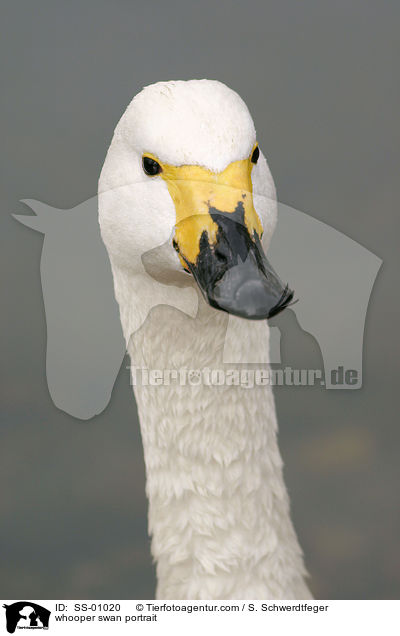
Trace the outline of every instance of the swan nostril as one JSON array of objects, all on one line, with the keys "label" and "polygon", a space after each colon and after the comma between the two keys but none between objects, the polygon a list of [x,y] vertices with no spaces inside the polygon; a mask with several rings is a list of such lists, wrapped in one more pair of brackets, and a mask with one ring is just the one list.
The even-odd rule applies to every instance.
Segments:
[{"label": "swan nostril", "polygon": [[228,263],[228,254],[224,250],[219,247],[214,248],[214,254],[216,258],[219,262],[220,264],[225,265]]}]

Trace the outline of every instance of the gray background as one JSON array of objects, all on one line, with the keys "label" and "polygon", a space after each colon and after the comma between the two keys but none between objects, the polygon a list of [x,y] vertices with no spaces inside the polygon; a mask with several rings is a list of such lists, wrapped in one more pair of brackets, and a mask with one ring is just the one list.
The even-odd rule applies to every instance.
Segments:
[{"label": "gray background", "polygon": [[[162,79],[217,78],[240,92],[255,118],[259,141],[270,162],[280,200],[312,215],[348,235],[384,260],[374,288],[366,322],[363,389],[354,392],[286,387],[276,391],[281,446],[295,523],[305,554],[314,594],[321,598],[397,598],[400,592],[400,520],[398,486],[397,329],[399,304],[394,276],[398,249],[399,126],[398,39],[400,4],[388,1],[315,1],[182,2],[77,1],[7,0],[2,2],[2,155],[1,191],[2,195],[1,272],[3,281],[1,470],[0,591],[1,598],[152,598],[155,586],[147,536],[143,460],[135,406],[123,364],[108,409],[90,422],[77,421],[56,409],[49,398],[45,376],[46,327],[39,272],[42,236],[11,220],[10,212],[28,212],[18,200],[33,197],[60,208],[70,208],[95,194],[98,176],[115,124],[133,95],[144,85]],[[296,325],[289,312],[281,324],[289,354],[301,366],[313,365],[315,346],[295,337]]]}]

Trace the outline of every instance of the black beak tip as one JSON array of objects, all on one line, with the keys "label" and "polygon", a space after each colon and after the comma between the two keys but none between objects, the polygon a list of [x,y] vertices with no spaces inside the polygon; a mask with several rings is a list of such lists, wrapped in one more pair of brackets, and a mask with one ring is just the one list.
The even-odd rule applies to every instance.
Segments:
[{"label": "black beak tip", "polygon": [[246,319],[255,320],[261,320],[270,318],[283,311],[291,302],[295,293],[287,287],[283,288],[280,296],[273,294],[269,288],[259,279],[250,279],[241,284],[234,294],[229,294],[227,298],[219,297],[219,294],[214,290],[213,298],[208,298],[210,304],[217,308],[232,314]]},{"label": "black beak tip", "polygon": [[272,307],[267,317],[270,318],[277,315],[291,304],[293,303],[294,291],[289,289],[288,285],[286,285],[280,299],[276,305]]}]

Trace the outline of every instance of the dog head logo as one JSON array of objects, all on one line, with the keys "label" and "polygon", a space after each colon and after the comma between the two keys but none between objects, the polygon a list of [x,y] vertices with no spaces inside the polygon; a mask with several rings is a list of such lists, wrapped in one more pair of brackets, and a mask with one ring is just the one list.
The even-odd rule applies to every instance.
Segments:
[{"label": "dog head logo", "polygon": [[3,606],[6,611],[6,626],[9,633],[14,633],[17,627],[25,629],[48,629],[49,621],[51,612],[45,608],[35,603],[26,601],[20,601],[9,605],[5,604]]}]

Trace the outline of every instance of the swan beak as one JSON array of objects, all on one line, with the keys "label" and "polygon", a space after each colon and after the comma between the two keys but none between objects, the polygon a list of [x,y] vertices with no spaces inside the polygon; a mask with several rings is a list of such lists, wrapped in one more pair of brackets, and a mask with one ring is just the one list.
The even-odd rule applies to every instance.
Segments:
[{"label": "swan beak", "polygon": [[293,297],[293,292],[283,284],[268,261],[261,245],[262,226],[253,204],[251,173],[253,165],[249,159],[232,163],[222,172],[217,174],[199,166],[163,166],[163,175],[176,208],[176,223],[173,244],[185,269],[192,274],[205,299],[211,306],[242,318],[258,320],[272,317],[287,307]]}]

